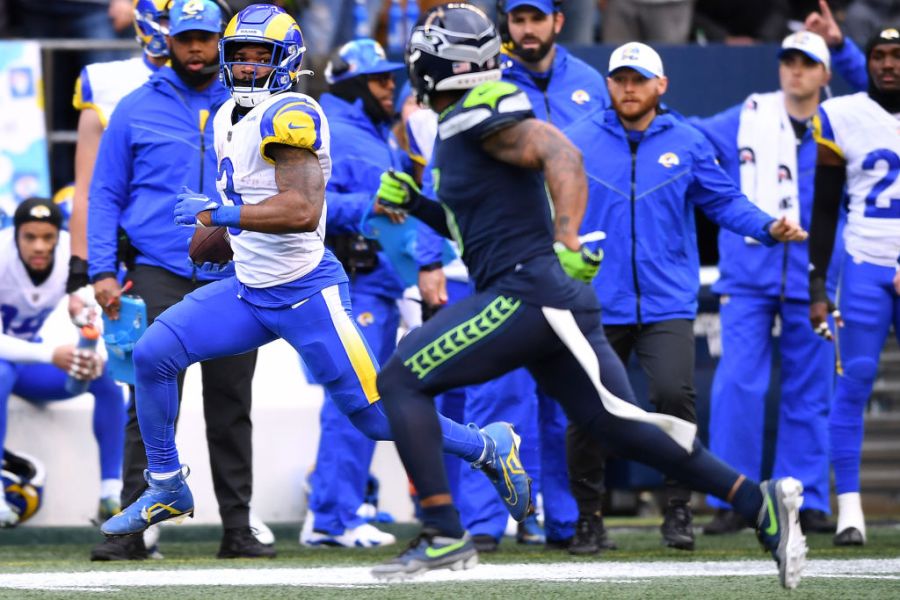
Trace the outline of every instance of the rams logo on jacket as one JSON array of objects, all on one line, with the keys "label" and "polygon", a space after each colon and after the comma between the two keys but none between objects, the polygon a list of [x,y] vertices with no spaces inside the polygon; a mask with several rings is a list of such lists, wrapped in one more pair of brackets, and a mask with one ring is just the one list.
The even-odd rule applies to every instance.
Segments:
[{"label": "rams logo on jacket", "polygon": [[587,91],[582,89],[574,90],[571,96],[571,100],[575,103],[579,105],[583,105],[590,101],[591,97]]},{"label": "rams logo on jacket", "polygon": [[666,168],[670,168],[676,166],[680,164],[680,160],[676,153],[668,152],[661,155],[658,160],[659,164]]}]

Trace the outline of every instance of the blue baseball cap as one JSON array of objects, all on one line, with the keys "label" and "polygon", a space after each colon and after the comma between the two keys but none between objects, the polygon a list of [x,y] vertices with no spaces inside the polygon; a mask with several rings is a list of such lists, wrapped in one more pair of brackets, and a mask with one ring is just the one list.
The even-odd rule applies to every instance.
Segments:
[{"label": "blue baseball cap", "polygon": [[223,17],[221,9],[214,0],[175,0],[169,14],[169,35],[174,36],[187,31],[203,31],[215,33],[221,33],[223,28]]},{"label": "blue baseball cap", "polygon": [[528,7],[532,7],[547,15],[551,15],[557,11],[553,0],[506,0],[503,11],[508,13],[517,8],[528,6]]},{"label": "blue baseball cap", "polygon": [[383,48],[376,40],[365,38],[347,42],[342,46],[328,63],[325,70],[326,81],[330,85],[358,76],[390,72],[405,69],[405,63],[388,61]]}]

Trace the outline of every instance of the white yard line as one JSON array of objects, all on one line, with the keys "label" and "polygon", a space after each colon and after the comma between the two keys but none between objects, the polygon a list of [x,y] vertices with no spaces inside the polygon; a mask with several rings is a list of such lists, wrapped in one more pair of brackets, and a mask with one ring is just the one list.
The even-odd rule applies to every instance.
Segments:
[{"label": "white yard line", "polygon": [[[368,587],[386,585],[373,579],[367,567],[328,567],[321,568],[212,569],[63,572],[0,574],[0,589],[107,591],[138,586],[257,586]],[[418,583],[512,580],[532,580],[566,582],[614,582],[625,583],[663,577],[775,576],[775,567],[772,561],[729,561],[725,562],[620,562],[482,565],[472,570],[456,572],[443,570],[430,572],[412,581]],[[813,560],[808,562],[803,578],[900,579],[900,559],[865,559],[861,560]]]}]

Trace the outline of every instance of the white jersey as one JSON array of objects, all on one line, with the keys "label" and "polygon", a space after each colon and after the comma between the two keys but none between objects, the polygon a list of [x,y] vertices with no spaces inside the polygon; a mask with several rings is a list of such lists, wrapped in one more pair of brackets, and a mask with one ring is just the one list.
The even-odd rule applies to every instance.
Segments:
[{"label": "white jersey", "polygon": [[863,92],[831,99],[822,103],[814,130],[817,142],[826,146],[846,160],[847,188],[850,199],[848,221],[844,231],[846,251],[856,259],[881,266],[895,266],[900,249],[900,125],[899,121]]},{"label": "white jersey", "polygon": [[0,314],[2,318],[3,334],[29,342],[35,340],[38,332],[46,319],[64,297],[67,278],[70,253],[70,240],[67,232],[60,231],[59,241],[56,247],[52,271],[48,279],[36,287],[32,282],[19,255],[15,240],[15,229],[10,227],[0,231]]},{"label": "white jersey", "polygon": [[[215,148],[218,161],[217,188],[225,205],[257,204],[278,193],[274,162],[266,153],[267,145],[274,143],[310,150],[318,156],[326,184],[331,174],[330,140],[328,123],[319,105],[310,97],[300,93],[289,92],[274,95],[255,107],[236,124],[232,124],[233,100],[226,102],[218,111],[214,120]],[[242,284],[255,288],[267,288],[295,281],[314,270],[323,258],[327,207],[323,206],[321,218],[315,232],[272,234],[231,229],[231,238],[237,278]]]},{"label": "white jersey", "polygon": [[95,109],[104,128],[107,127],[111,114],[121,99],[145,83],[154,71],[143,56],[130,59],[90,64],[84,67],[76,83],[73,105],[78,111],[88,108]]}]

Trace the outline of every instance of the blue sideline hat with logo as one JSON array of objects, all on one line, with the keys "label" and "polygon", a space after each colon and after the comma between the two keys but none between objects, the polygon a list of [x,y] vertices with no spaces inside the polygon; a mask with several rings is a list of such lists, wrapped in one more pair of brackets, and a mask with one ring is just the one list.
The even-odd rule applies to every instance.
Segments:
[{"label": "blue sideline hat with logo", "polygon": [[189,31],[202,31],[216,33],[221,33],[223,24],[223,14],[217,3],[212,0],[175,0],[169,14],[169,35],[174,36]]},{"label": "blue sideline hat with logo", "polygon": [[622,68],[631,68],[647,78],[664,77],[664,73],[662,61],[658,53],[648,45],[637,42],[629,42],[613,50],[610,58],[608,72],[610,76],[616,71]]},{"label": "blue sideline hat with logo", "polygon": [[503,10],[508,13],[517,8],[528,6],[536,9],[545,14],[550,15],[556,12],[555,6],[553,0],[506,0]]}]

